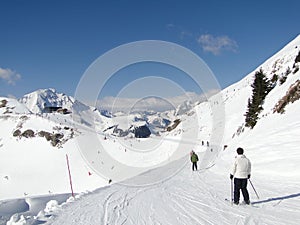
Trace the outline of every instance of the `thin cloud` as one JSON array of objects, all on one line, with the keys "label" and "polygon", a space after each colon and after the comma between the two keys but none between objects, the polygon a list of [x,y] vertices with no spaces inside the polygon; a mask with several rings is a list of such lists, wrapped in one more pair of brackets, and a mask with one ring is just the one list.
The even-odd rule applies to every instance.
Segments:
[{"label": "thin cloud", "polygon": [[7,97],[13,99],[17,99],[17,97],[11,94],[7,94]]},{"label": "thin cloud", "polygon": [[180,34],[180,39],[185,39],[187,37],[189,38],[194,36],[193,35],[191,32],[187,31],[181,31]]},{"label": "thin cloud", "polygon": [[107,110],[114,113],[120,111],[126,112],[133,111],[149,111],[151,110],[159,112],[170,110],[177,108],[181,104],[182,104],[186,101],[190,101],[194,103],[197,102],[202,102],[207,100],[207,98],[215,94],[217,90],[213,90],[205,95],[193,93],[194,92],[188,92],[184,95],[166,98],[164,99],[153,97],[143,99],[127,98],[107,97],[101,98],[103,99],[98,100],[97,104],[98,108]]},{"label": "thin cloud", "polygon": [[167,30],[170,31],[174,32],[178,35],[181,40],[188,38],[193,38],[195,37],[193,33],[180,26],[172,24],[173,23],[170,23],[166,25]]},{"label": "thin cloud", "polygon": [[170,30],[175,28],[175,25],[171,23],[170,23],[166,25],[166,28]]},{"label": "thin cloud", "polygon": [[4,80],[6,82],[10,85],[15,85],[16,81],[17,81],[21,79],[21,75],[12,70],[7,68],[8,69],[4,69],[0,67],[0,79]]},{"label": "thin cloud", "polygon": [[223,36],[218,36],[214,37],[213,35],[207,34],[203,34],[205,35],[201,35],[197,40],[197,41],[205,52],[210,52],[215,55],[219,55],[222,51],[226,51],[237,52],[238,47],[237,42],[225,35]]}]

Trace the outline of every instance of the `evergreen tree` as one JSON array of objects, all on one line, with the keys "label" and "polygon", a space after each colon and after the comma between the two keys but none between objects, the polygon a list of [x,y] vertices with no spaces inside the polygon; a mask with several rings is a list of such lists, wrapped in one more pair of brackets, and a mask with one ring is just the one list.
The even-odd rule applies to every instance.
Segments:
[{"label": "evergreen tree", "polygon": [[256,125],[258,118],[259,113],[263,110],[262,106],[265,98],[272,88],[271,82],[267,79],[262,69],[261,69],[255,73],[255,78],[253,83],[251,86],[253,89],[252,98],[248,100],[248,110],[245,115],[246,116],[245,121],[245,126],[248,127],[252,128]]},{"label": "evergreen tree", "polygon": [[248,102],[248,110],[245,115],[246,116],[245,121],[245,123],[246,127],[250,127],[253,128],[256,124],[258,117],[258,113],[257,113],[255,108],[250,99],[249,97]]}]

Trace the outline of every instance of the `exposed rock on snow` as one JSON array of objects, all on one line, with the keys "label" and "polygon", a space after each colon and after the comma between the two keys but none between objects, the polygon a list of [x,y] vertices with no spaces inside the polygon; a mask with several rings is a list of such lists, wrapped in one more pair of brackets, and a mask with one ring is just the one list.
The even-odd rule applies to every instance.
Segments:
[{"label": "exposed rock on snow", "polygon": [[0,108],[5,107],[6,107],[7,101],[8,100],[5,99],[1,100],[0,104]]},{"label": "exposed rock on snow", "polygon": [[274,112],[280,113],[284,113],[286,105],[290,104],[288,103],[293,103],[298,100],[300,99],[300,80],[298,80],[293,84],[292,84],[290,88],[288,90],[285,96],[281,98],[274,108]]},{"label": "exposed rock on snow", "polygon": [[181,120],[179,119],[175,119],[177,120],[174,120],[172,124],[169,126],[168,126],[166,130],[169,132],[173,130],[180,124]]},{"label": "exposed rock on snow", "polygon": [[151,132],[149,128],[147,127],[149,126],[144,125],[143,126],[135,127],[134,129],[134,133],[136,138],[148,138],[151,134]]}]

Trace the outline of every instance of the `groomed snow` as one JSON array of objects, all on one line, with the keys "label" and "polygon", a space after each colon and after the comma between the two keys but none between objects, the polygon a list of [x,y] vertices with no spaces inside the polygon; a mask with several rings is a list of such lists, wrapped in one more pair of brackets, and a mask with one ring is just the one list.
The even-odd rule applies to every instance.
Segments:
[{"label": "groomed snow", "polygon": [[[63,224],[75,225],[84,224],[191,224],[268,224],[272,225],[295,224],[299,223],[300,216],[299,203],[300,203],[299,182],[295,180],[293,182],[283,177],[273,177],[256,175],[255,168],[252,181],[259,194],[260,199],[257,199],[249,184],[249,189],[253,206],[240,205],[240,206],[231,205],[229,201],[225,201],[226,198],[230,199],[230,184],[229,175],[227,171],[228,163],[222,162],[222,166],[207,170],[192,172],[189,164],[185,166],[183,170],[171,179],[156,185],[141,188],[129,187],[116,184],[109,187],[100,189],[90,194],[83,196],[77,201],[59,208],[53,213],[53,217],[46,224],[58,225]],[[180,160],[178,164],[174,164],[174,169],[182,164],[186,160]],[[161,169],[162,174],[165,169]]]}]

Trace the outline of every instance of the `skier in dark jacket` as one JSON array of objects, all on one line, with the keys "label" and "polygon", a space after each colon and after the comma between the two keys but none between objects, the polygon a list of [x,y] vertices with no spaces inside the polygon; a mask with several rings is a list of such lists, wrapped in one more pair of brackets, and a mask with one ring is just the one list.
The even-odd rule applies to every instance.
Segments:
[{"label": "skier in dark jacket", "polygon": [[194,170],[192,171],[197,170],[197,163],[199,159],[198,158],[197,154],[193,151],[191,153],[192,170]]}]

